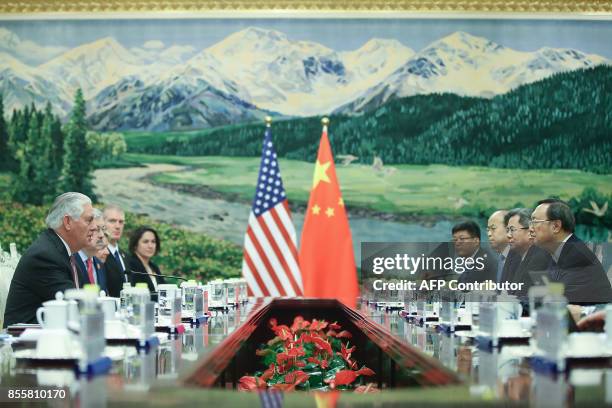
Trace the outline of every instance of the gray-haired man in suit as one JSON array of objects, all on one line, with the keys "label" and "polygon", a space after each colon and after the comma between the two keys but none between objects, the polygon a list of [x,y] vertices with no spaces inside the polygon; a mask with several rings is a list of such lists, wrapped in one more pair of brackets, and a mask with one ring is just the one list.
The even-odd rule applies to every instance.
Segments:
[{"label": "gray-haired man in suit", "polygon": [[61,195],[56,198],[46,218],[47,227],[24,253],[17,266],[10,286],[4,318],[5,327],[12,324],[21,323],[36,323],[36,311],[45,301],[54,299],[56,292],[80,286],[76,267],[70,256],[86,246],[91,239],[96,229],[91,201],[87,196],[76,192],[69,192]]}]

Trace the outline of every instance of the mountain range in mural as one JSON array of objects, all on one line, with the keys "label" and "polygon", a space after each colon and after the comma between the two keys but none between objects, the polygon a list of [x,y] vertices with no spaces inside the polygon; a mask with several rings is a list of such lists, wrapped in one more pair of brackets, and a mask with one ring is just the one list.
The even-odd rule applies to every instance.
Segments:
[{"label": "mountain range in mural", "polygon": [[11,45],[20,39],[8,30],[0,28],[0,88],[7,112],[33,102],[41,106],[49,101],[57,113],[64,116],[70,111],[75,90],[81,87],[88,102],[89,121],[94,128],[102,130],[158,130],[206,128],[257,120],[268,114],[290,117],[337,113],[356,114],[376,108],[390,100],[413,95],[444,93],[489,98],[558,73],[610,63],[606,58],[572,49],[542,48],[533,52],[520,52],[463,32],[457,32],[434,42],[417,52],[395,40],[372,39],[355,51],[336,51],[314,42],[291,41],[282,32],[252,27],[233,34],[210,47],[198,52],[192,47],[174,46],[158,50],[128,49],[109,37],[66,50],[39,65],[29,61]]}]

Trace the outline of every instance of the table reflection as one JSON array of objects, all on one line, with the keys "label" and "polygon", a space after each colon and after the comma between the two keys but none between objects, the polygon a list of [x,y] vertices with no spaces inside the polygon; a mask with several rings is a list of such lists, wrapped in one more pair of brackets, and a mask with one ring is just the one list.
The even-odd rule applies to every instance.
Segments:
[{"label": "table reflection", "polygon": [[[495,400],[510,401],[544,407],[612,404],[612,370],[607,361],[571,364],[567,374],[554,375],[535,371],[529,363],[529,344],[517,344],[503,345],[498,349],[482,350],[476,347],[472,338],[461,332],[448,334],[437,331],[433,324],[422,325],[410,323],[396,313],[361,308],[376,322],[415,350],[433,357],[447,368],[458,373],[474,397],[487,401]],[[149,392],[161,383],[175,382],[180,375],[217,347],[224,339],[245,321],[251,310],[252,306],[236,311],[215,313],[206,323],[196,327],[188,327],[182,335],[172,336],[160,333],[160,345],[147,350],[139,350],[132,344],[107,345],[105,352],[113,361],[111,372],[107,375],[89,379],[77,376],[71,368],[59,366],[32,366],[15,359],[15,350],[34,346],[20,343],[0,343],[0,379],[3,387],[15,386],[32,388],[43,387],[66,390],[67,399],[82,406],[104,406],[120,393],[136,394]]]},{"label": "table reflection", "polygon": [[477,347],[473,339],[466,332],[450,333],[438,332],[434,323],[419,324],[411,323],[397,313],[387,313],[376,309],[362,308],[373,320],[382,325],[403,341],[415,347],[420,351],[437,359],[446,367],[460,374],[469,386],[471,394],[487,401],[494,400],[508,400],[540,407],[558,407],[588,405],[601,406],[605,404],[612,404],[612,371],[609,360],[581,361],[572,362],[567,372],[556,375],[535,371],[530,364],[529,357],[531,351],[529,344],[507,344],[495,349],[482,350]]}]

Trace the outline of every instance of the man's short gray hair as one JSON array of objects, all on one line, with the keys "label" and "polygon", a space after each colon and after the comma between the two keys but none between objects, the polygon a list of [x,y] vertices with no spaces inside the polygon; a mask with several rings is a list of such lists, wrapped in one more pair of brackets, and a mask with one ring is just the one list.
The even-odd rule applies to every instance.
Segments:
[{"label": "man's short gray hair", "polygon": [[66,214],[74,220],[76,220],[80,217],[84,210],[84,206],[88,204],[92,204],[91,199],[82,193],[74,192],[68,192],[62,194],[56,198],[50,209],[45,221],[47,227],[55,230],[59,228],[62,224],[63,219]]},{"label": "man's short gray hair", "polygon": [[93,219],[95,220],[103,218],[103,214],[102,211],[97,208],[94,208],[93,211]]},{"label": "man's short gray hair", "polygon": [[115,204],[107,204],[102,211],[105,217],[106,217],[107,210],[108,211],[117,211],[123,214],[125,214],[124,210],[122,208]]}]

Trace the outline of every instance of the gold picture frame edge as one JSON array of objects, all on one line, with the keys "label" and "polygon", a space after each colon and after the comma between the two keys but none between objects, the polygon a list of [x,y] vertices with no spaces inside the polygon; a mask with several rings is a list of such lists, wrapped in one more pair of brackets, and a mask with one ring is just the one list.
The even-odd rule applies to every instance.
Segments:
[{"label": "gold picture frame edge", "polygon": [[589,14],[612,14],[612,1],[608,0],[427,0],[271,0],[115,0],[108,1],[80,0],[9,0],[0,4],[0,14],[16,15],[20,14],[59,13],[120,13],[143,12],[251,12],[255,11],[280,12],[399,12],[422,13],[532,13]]}]

